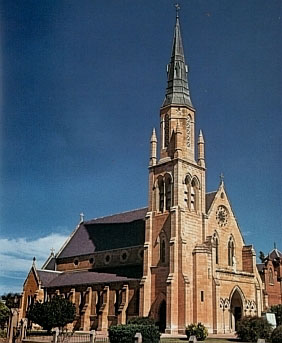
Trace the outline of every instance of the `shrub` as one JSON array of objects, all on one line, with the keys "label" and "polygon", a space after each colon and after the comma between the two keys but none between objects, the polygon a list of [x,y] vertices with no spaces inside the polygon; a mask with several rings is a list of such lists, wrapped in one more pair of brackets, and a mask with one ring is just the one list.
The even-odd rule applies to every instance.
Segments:
[{"label": "shrub", "polygon": [[270,307],[270,311],[275,314],[276,318],[276,322],[277,326],[278,326],[282,325],[282,306],[281,304],[279,305],[274,305]]},{"label": "shrub", "polygon": [[133,317],[128,320],[128,324],[146,325],[155,325],[155,322],[153,318],[147,317]]},{"label": "shrub", "polygon": [[28,310],[27,317],[29,319],[33,322],[41,326],[46,330],[50,332],[52,328],[57,327],[63,328],[66,324],[72,322],[75,316],[75,305],[68,300],[63,298],[59,296],[55,296],[48,302],[43,303],[37,302]]},{"label": "shrub", "polygon": [[281,343],[282,341],[282,325],[278,326],[273,330],[273,331],[271,335],[271,342],[274,343]]},{"label": "shrub", "polygon": [[259,338],[267,340],[270,338],[271,330],[272,332],[272,327],[270,323],[264,318],[260,317],[244,317],[238,322],[237,329],[237,334],[239,338],[243,341],[248,342],[256,342]]},{"label": "shrub", "polygon": [[186,333],[188,340],[190,336],[196,336],[197,340],[202,341],[203,341],[207,338],[208,334],[208,332],[206,328],[203,324],[199,323],[197,324],[190,324],[186,329]]},{"label": "shrub", "polygon": [[0,328],[3,329],[9,318],[10,313],[10,309],[3,303],[0,300]]},{"label": "shrub", "polygon": [[113,343],[132,343],[135,335],[139,331],[142,335],[143,343],[159,343],[160,335],[158,328],[154,325],[144,325],[130,324],[126,324],[128,325],[123,325],[111,326],[109,329],[109,334],[110,342]]}]

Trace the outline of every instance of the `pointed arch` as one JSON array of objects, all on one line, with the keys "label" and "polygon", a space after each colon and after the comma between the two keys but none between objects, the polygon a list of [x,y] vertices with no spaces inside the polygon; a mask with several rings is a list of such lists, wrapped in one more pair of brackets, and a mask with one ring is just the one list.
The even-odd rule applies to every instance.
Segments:
[{"label": "pointed arch", "polygon": [[199,207],[199,199],[200,183],[199,179],[195,176],[193,176],[191,183],[191,192],[190,202],[191,210],[193,210],[196,212],[198,211]]},{"label": "pointed arch", "polygon": [[159,244],[159,262],[162,264],[166,264],[168,260],[167,256],[168,246],[168,239],[166,233],[162,230],[158,238]]},{"label": "pointed arch", "polygon": [[234,265],[235,253],[235,244],[234,240],[233,235],[230,235],[228,242],[228,264],[229,266],[233,266]]},{"label": "pointed arch", "polygon": [[274,276],[273,269],[270,267],[268,271],[269,275],[269,284],[272,284],[273,286],[274,282]]},{"label": "pointed arch", "polygon": [[215,231],[213,235],[214,244],[215,248],[215,260],[216,264],[219,264],[219,236],[216,230]]},{"label": "pointed arch", "polygon": [[229,303],[230,301],[230,324],[232,332],[237,330],[237,325],[238,321],[242,318],[244,311],[244,306],[246,303],[246,299],[240,287],[236,285],[232,290],[230,294]]},{"label": "pointed arch", "polygon": [[172,178],[171,174],[167,173],[166,173],[164,177],[165,195],[165,210],[169,210],[171,208],[172,204]]}]

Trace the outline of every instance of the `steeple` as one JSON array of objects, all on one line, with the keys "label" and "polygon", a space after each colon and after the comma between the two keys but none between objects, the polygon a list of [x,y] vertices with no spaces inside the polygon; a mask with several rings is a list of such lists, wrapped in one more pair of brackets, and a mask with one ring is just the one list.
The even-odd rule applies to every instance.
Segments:
[{"label": "steeple", "polygon": [[179,8],[177,8],[176,21],[174,33],[173,44],[171,58],[170,62],[167,67],[167,86],[165,98],[162,107],[169,105],[185,105],[193,108],[192,102],[191,102],[189,89],[187,75],[188,71],[188,67],[185,63],[184,51],[182,41],[180,27],[178,11]]}]

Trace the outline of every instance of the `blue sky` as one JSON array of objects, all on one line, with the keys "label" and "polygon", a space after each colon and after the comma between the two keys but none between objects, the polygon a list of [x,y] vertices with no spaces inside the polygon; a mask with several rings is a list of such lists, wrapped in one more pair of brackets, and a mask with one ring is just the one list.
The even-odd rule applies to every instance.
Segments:
[{"label": "blue sky", "polygon": [[[175,16],[172,0],[128,0],[88,1],[62,0],[0,1],[1,18],[1,34],[0,77],[1,83],[0,148],[0,293],[19,290],[35,255],[39,268],[53,247],[57,250],[79,221],[79,213],[83,211],[86,219],[147,206],[149,143],[152,127],[159,128],[159,109],[164,98],[166,83],[166,65],[169,61]],[[282,2],[278,0],[188,0],[182,0],[180,18],[186,61],[189,65],[189,82],[193,104],[197,111],[197,130],[203,129],[206,143],[207,192],[218,188],[220,172],[224,173],[226,187],[231,203],[247,244],[254,244],[256,251],[270,251],[275,241],[282,251],[282,180],[281,176],[282,160],[281,146],[282,136],[281,118],[282,112]]]}]

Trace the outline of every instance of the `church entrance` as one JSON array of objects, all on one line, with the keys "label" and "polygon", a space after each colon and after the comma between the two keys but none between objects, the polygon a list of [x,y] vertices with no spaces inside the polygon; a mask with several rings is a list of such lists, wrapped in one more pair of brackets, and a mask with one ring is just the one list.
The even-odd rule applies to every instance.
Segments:
[{"label": "church entrance", "polygon": [[237,330],[237,325],[238,321],[242,318],[243,308],[243,304],[241,295],[238,290],[234,290],[236,291],[233,293],[230,305],[230,311],[231,313],[230,324],[232,332]]},{"label": "church entrance", "polygon": [[160,332],[164,333],[165,332],[166,324],[166,303],[164,299],[159,306],[158,317],[159,320],[158,320],[157,324],[159,327]]}]

